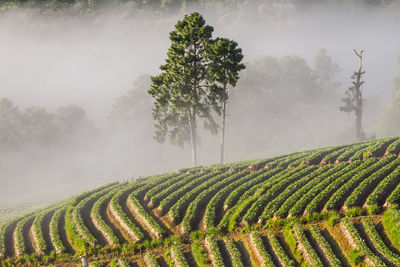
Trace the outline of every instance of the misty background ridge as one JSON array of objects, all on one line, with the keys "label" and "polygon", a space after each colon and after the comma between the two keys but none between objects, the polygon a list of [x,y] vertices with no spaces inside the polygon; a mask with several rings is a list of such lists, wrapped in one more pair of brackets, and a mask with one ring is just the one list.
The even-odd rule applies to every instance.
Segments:
[{"label": "misty background ridge", "polygon": [[[398,1],[365,1],[314,3],[310,1],[222,1],[179,4],[168,9],[160,8],[159,1],[155,5],[132,5],[119,9],[105,3],[87,7],[95,11],[80,13],[77,5],[60,14],[38,6],[33,2],[7,9],[0,12],[0,174],[0,202],[5,204],[58,200],[108,182],[161,173],[191,166],[189,148],[157,143],[152,137],[154,130],[151,114],[152,98],[147,92],[150,86],[150,77],[159,73],[158,67],[164,62],[169,44],[168,36],[177,20],[194,11],[201,11],[208,25],[214,26],[214,37],[222,36],[234,39],[243,50],[246,69],[241,72],[238,85],[232,89],[228,106],[226,162],[268,157],[300,150],[354,142],[354,117],[338,110],[345,91],[351,84],[350,77],[358,67],[358,61],[352,49],[365,49],[364,65],[366,82],[363,88],[365,103],[363,123],[367,137],[375,136],[379,138],[400,134],[398,93],[400,88],[398,60],[400,41],[397,31],[400,12]],[[219,136],[211,136],[200,127],[199,164],[204,165],[218,163]]]}]

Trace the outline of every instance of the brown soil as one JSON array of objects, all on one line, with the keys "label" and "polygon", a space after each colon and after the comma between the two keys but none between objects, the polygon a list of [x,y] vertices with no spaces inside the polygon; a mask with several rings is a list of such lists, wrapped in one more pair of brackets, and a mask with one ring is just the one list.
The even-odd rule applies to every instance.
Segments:
[{"label": "brown soil", "polygon": [[16,225],[18,221],[17,221],[13,223],[6,229],[5,236],[5,256],[7,257],[11,257],[15,255],[13,233],[16,227]]},{"label": "brown soil", "polygon": [[[32,237],[30,229],[32,226],[34,218],[33,218],[29,220],[28,220],[23,227],[23,232],[24,242],[26,250],[26,254],[30,254],[35,252],[33,241],[33,237]],[[27,237],[29,238],[26,238]]]}]

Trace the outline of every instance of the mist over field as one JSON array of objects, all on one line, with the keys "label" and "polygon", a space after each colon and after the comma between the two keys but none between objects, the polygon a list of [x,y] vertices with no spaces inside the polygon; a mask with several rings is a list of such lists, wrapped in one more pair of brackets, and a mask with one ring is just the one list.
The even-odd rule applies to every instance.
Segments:
[{"label": "mist over field", "polygon": [[[267,157],[299,150],[355,142],[353,116],[339,111],[344,92],[351,84],[350,76],[358,67],[358,60],[352,49],[365,49],[364,68],[366,72],[363,90],[366,101],[363,122],[367,137],[374,135],[378,138],[400,134],[395,125],[383,131],[382,123],[386,108],[391,101],[394,76],[399,73],[398,60],[400,44],[399,26],[400,6],[396,1],[389,5],[377,6],[358,3],[328,2],[321,4],[293,4],[297,1],[250,1],[241,5],[188,5],[182,9],[159,12],[146,8],[137,13],[106,7],[102,8],[95,14],[81,14],[42,15],[35,9],[16,9],[0,12],[0,98],[7,98],[22,113],[31,107],[40,107],[54,115],[58,123],[72,110],[79,120],[67,129],[73,133],[57,133],[57,140],[49,142],[52,137],[45,137],[38,142],[22,142],[11,148],[2,148],[0,167],[0,203],[5,204],[58,200],[108,182],[161,173],[191,166],[190,149],[157,143],[153,138],[154,129],[151,117],[152,99],[146,92],[150,86],[150,76],[158,74],[170,44],[169,35],[178,19],[194,11],[202,12],[207,24],[214,27],[214,35],[234,39],[243,50],[246,67],[236,88],[232,89],[228,109],[226,162]],[[199,148],[199,164],[204,165],[219,163],[219,137],[202,131],[199,124],[201,142]],[[321,56],[319,62],[314,59],[316,55]]]}]

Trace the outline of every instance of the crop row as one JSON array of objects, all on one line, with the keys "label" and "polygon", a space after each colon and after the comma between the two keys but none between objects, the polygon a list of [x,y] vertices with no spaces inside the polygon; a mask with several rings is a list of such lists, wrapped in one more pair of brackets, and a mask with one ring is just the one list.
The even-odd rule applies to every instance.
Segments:
[{"label": "crop row", "polygon": [[302,165],[294,168],[287,169],[275,175],[259,184],[254,185],[240,196],[240,197],[237,201],[235,206],[228,210],[223,217],[218,225],[218,228],[227,228],[231,231],[236,228],[237,224],[240,219],[242,215],[258,198],[260,196],[278,182],[287,178],[296,173],[300,172],[306,168],[306,166]]},{"label": "crop row", "polygon": [[193,230],[193,226],[192,225],[194,220],[200,213],[200,211],[210,198],[216,194],[222,188],[232,183],[239,179],[246,174],[247,170],[245,170],[221,180],[209,187],[203,189],[203,191],[197,195],[193,201],[189,205],[182,222],[183,229],[185,232],[189,232]]},{"label": "crop row", "polygon": [[50,249],[47,245],[44,236],[42,226],[44,224],[44,220],[46,216],[52,216],[57,208],[59,208],[59,205],[55,205],[57,206],[52,206],[40,212],[35,216],[31,229],[31,234],[34,247],[36,254],[41,255],[42,255],[47,251]]},{"label": "crop row", "polygon": [[231,192],[236,188],[240,187],[243,183],[245,183],[250,180],[254,180],[254,177],[257,177],[266,172],[270,172],[263,169],[260,169],[260,170],[250,173],[244,176],[238,180],[230,184],[219,191],[215,195],[209,202],[207,205],[204,217],[205,219],[205,226],[207,229],[211,228],[215,226],[216,219],[218,206],[222,205],[223,200],[224,196],[225,196]]},{"label": "crop row", "polygon": [[[36,214],[32,214],[30,215],[25,217],[19,221],[18,222],[14,231],[14,236],[15,253],[18,257],[19,256],[23,254],[28,253],[27,249],[25,245],[24,230],[28,227],[28,223],[34,219],[35,215]],[[26,239],[26,242],[29,242],[29,237],[25,235]]]},{"label": "crop row", "polygon": [[231,237],[227,236],[223,238],[223,239],[228,252],[229,252],[230,262],[231,262],[233,267],[244,267],[244,265],[241,258],[241,254],[239,250],[234,243],[234,242]]},{"label": "crop row", "polygon": [[260,172],[256,172],[256,174],[262,173],[255,178],[245,183],[234,189],[224,201],[224,210],[226,210],[233,206],[240,197],[252,187],[271,178],[283,170],[282,168],[276,168],[274,169],[263,173],[259,171]]},{"label": "crop row", "polygon": [[[316,170],[310,174],[303,177],[295,182],[291,184],[283,190],[283,192],[278,195],[274,198],[265,206],[264,210],[259,219],[264,220],[270,219],[273,215],[280,217],[286,215],[283,211],[287,210],[289,209],[288,205],[290,202],[286,201],[290,198],[292,198],[292,204],[296,202],[297,198],[303,195],[310,189],[318,183],[328,175],[332,174],[335,169],[332,169],[333,165],[329,164]],[[285,202],[287,206],[283,207]],[[280,212],[276,211],[280,210]]]},{"label": "crop row", "polygon": [[[212,171],[214,172],[209,172],[205,173],[202,175],[197,174],[192,176],[188,176],[187,179],[183,179],[182,181],[183,183],[178,185],[180,186],[172,189],[172,193],[166,195],[160,203],[160,208],[164,211],[166,211],[170,209],[170,207],[184,195],[197,187],[201,183],[213,178],[214,177],[219,174],[221,174],[221,172],[217,171]],[[154,201],[152,197],[152,203]]]},{"label": "crop row", "polygon": [[[360,151],[365,149],[371,144],[376,141],[368,141],[366,142],[358,143],[351,145],[350,146],[346,151],[337,157],[336,161],[338,162],[347,161],[357,153],[360,153]],[[362,151],[359,157],[361,157],[361,156],[363,152]],[[354,160],[356,159],[351,159]],[[357,157],[356,158],[357,160]]]},{"label": "crop row", "polygon": [[400,184],[399,184],[388,197],[386,201],[385,206],[388,206],[392,204],[400,204]]},{"label": "crop row", "polygon": [[368,197],[366,201],[366,205],[369,206],[375,205],[376,206],[380,205],[383,200],[384,196],[387,195],[391,188],[394,188],[394,186],[399,184],[400,182],[400,166],[398,166],[393,172],[388,175],[377,185],[373,191]]},{"label": "crop row", "polygon": [[400,266],[400,257],[395,253],[388,248],[382,239],[377,231],[373,222],[372,219],[368,218],[362,218],[361,221],[365,232],[368,237],[371,241],[376,250],[387,259],[394,265],[396,266]]},{"label": "crop row", "polygon": [[301,251],[306,262],[312,266],[323,266],[323,265],[315,250],[314,249],[307,238],[301,225],[296,223],[293,227],[293,232],[295,236],[297,241],[297,245],[300,251]]},{"label": "crop row", "polygon": [[130,194],[128,198],[127,204],[137,215],[150,231],[156,238],[162,238],[166,236],[166,231],[160,225],[145,209],[140,203],[138,199],[133,195],[135,194]]},{"label": "crop row", "polygon": [[60,234],[59,232],[61,228],[60,225],[60,221],[64,214],[65,214],[66,208],[65,206],[56,210],[51,218],[49,228],[49,232],[51,241],[57,254],[60,254],[66,251],[66,248],[61,239]]},{"label": "crop row", "polygon": [[295,262],[291,259],[289,257],[277,238],[276,234],[271,231],[268,231],[267,234],[269,242],[270,245],[278,260],[282,266],[287,266],[289,267],[296,266]]},{"label": "crop row", "polygon": [[153,267],[158,267],[160,266],[153,254],[152,254],[148,252],[144,257],[144,259],[146,266]]},{"label": "crop row", "polygon": [[215,176],[211,179],[188,192],[182,197],[173,205],[169,211],[169,215],[173,222],[173,223],[177,224],[182,217],[182,214],[187,204],[188,203],[201,193],[210,188],[215,184],[226,179],[232,179],[232,177],[235,177],[239,175],[243,175],[243,174],[248,171],[244,170],[232,176],[231,173],[226,172]]},{"label": "crop row", "polygon": [[92,194],[78,203],[75,207],[72,213],[72,216],[75,223],[76,228],[78,232],[91,246],[95,246],[96,245],[98,241],[97,240],[92,234],[88,228],[85,224],[84,219],[82,215],[88,210],[88,212],[91,208],[89,207],[90,203],[91,202],[95,201],[102,196],[106,194],[110,191],[119,187],[121,185],[117,184],[116,184],[114,185]]},{"label": "crop row", "polygon": [[340,227],[342,230],[346,238],[350,244],[353,248],[358,250],[362,253],[365,258],[365,262],[370,265],[377,266],[386,266],[382,260],[378,257],[370,250],[365,242],[361,237],[358,232],[353,223],[350,219],[344,218],[340,223]]},{"label": "crop row", "polygon": [[250,235],[250,239],[251,245],[252,245],[259,262],[260,262],[262,266],[273,266],[275,265],[270,254],[267,251],[262,239],[261,235],[257,232],[253,231]]},{"label": "crop row", "polygon": [[398,154],[400,151],[400,137],[396,137],[398,138],[388,146],[386,151],[387,151],[388,154]]},{"label": "crop row", "polygon": [[108,202],[112,197],[114,195],[121,189],[121,187],[117,187],[111,191],[106,194],[102,196],[95,202],[91,211],[91,217],[94,225],[102,234],[105,239],[109,245],[113,246],[118,244],[119,240],[114,233],[112,229],[105,221],[102,215],[102,211],[101,210],[106,206]]},{"label": "crop row", "polygon": [[224,265],[223,258],[221,252],[219,248],[215,237],[213,234],[208,234],[210,235],[207,235],[204,241],[204,244],[208,252],[210,258],[212,262],[213,266],[218,267],[223,267]]},{"label": "crop row", "polygon": [[109,205],[110,211],[115,220],[116,220],[128,235],[134,240],[138,241],[144,239],[144,234],[137,225],[134,224],[124,211],[119,202],[121,197],[125,194],[131,191],[142,187],[143,181],[138,183],[134,183],[115,194],[112,198]]},{"label": "crop row", "polygon": [[309,174],[317,169],[317,166],[310,166],[292,175],[285,179],[282,179],[270,188],[266,193],[261,195],[257,197],[257,199],[248,210],[244,216],[242,221],[249,223],[253,222],[256,219],[260,212],[266,205],[271,200],[279,195],[279,193],[291,184],[303,177],[308,177]]},{"label": "crop row", "polygon": [[[163,183],[161,183],[148,191],[145,196],[146,200],[150,199],[149,206],[153,208],[153,207],[157,207],[161,200],[167,198],[177,190],[181,188],[190,182],[195,183],[198,179],[205,176],[210,177],[210,172],[207,171],[203,172],[197,172],[193,174],[182,174],[176,177],[171,178]],[[203,179],[199,179],[200,182]]]},{"label": "crop row", "polygon": [[357,186],[351,193],[344,203],[344,206],[347,208],[356,206],[361,198],[369,193],[370,189],[373,189],[374,186],[379,183],[382,179],[393,171],[400,164],[400,160],[395,160],[396,156],[392,155],[382,160],[388,162],[377,171],[368,177],[361,180],[354,180],[354,182]]},{"label": "crop row", "polygon": [[[333,193],[325,205],[323,210],[330,210],[334,209],[338,207],[340,203],[352,189],[364,179],[376,171],[385,166],[388,162],[387,158],[377,161],[376,157],[369,160],[377,162],[367,168],[363,169],[359,172],[349,177],[347,181],[343,183],[343,185]],[[343,176],[342,178],[339,180],[342,180]]]},{"label": "crop row", "polygon": [[175,245],[172,246],[171,251],[171,256],[174,262],[175,266],[180,267],[189,267],[189,263],[188,263],[180,246],[175,244]]},{"label": "crop row", "polygon": [[[302,214],[304,210],[309,207],[313,200],[329,185],[333,182],[337,180],[337,178],[347,173],[357,167],[361,162],[356,162],[349,164],[346,162],[342,162],[329,171],[320,176],[317,182],[312,184],[312,186],[307,185],[308,188],[300,190],[294,194],[284,203],[275,216],[284,216],[288,214],[291,216],[298,216]],[[319,205],[319,201],[314,204]]]},{"label": "crop row", "polygon": [[323,236],[320,231],[319,227],[316,225],[310,225],[309,228],[308,228],[311,234],[313,239],[315,240],[318,246],[322,252],[325,256],[331,266],[335,267],[339,267],[343,265],[342,264],[340,260],[338,259],[329,243],[327,241]]}]

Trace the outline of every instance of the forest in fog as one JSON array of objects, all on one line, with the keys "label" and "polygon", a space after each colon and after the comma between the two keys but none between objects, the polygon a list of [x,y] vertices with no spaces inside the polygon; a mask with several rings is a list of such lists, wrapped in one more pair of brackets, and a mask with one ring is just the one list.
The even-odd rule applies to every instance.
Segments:
[{"label": "forest in fog", "polygon": [[[273,156],[294,151],[356,142],[354,131],[354,115],[339,111],[347,88],[351,86],[353,72],[357,71],[359,62],[353,51],[364,49],[364,105],[363,125],[367,140],[400,135],[400,79],[399,56],[400,38],[397,32],[400,13],[400,4],[396,1],[322,1],[122,1],[111,7],[107,1],[98,1],[54,1],[46,5],[37,1],[5,1],[0,12],[0,191],[0,201],[5,204],[60,199],[83,190],[115,180],[125,180],[191,166],[189,146],[175,146],[167,142],[160,144],[154,138],[154,122],[152,118],[153,99],[148,92],[152,83],[150,77],[160,74],[159,66],[164,63],[170,41],[168,36],[177,20],[195,10],[200,10],[208,24],[213,26],[215,35],[223,35],[235,40],[243,50],[245,69],[240,72],[237,86],[231,89],[227,109],[227,121],[225,154],[226,162]],[[199,165],[219,163],[219,133],[212,135],[199,125]]]}]

